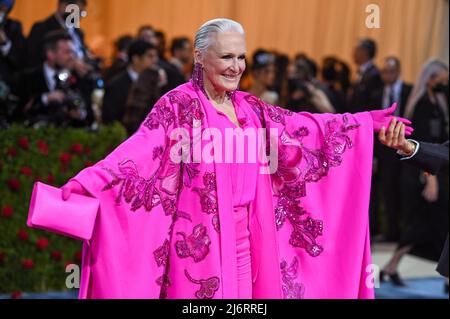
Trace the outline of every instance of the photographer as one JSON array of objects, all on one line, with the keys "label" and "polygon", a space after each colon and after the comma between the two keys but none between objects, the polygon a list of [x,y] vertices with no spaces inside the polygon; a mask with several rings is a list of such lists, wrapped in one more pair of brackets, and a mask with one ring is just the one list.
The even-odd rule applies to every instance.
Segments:
[{"label": "photographer", "polygon": [[276,73],[275,60],[275,55],[265,50],[259,49],[253,54],[251,72],[252,70],[253,83],[248,92],[260,98],[264,101],[268,103],[273,105],[278,104],[279,97],[277,93],[271,89],[274,85]]},{"label": "photographer", "polygon": [[313,66],[313,62],[306,58],[305,56],[299,55],[296,60],[293,66],[295,70],[292,77],[288,80],[289,94],[289,100],[287,103],[287,108],[295,112],[305,111],[313,113],[336,113],[335,109],[325,93],[324,93],[322,85],[315,78],[315,71]]},{"label": "photographer", "polygon": [[20,22],[10,19],[8,16],[14,5],[14,0],[0,0],[0,123],[2,127],[6,125],[6,122],[12,120],[15,115],[17,100],[15,96],[17,85],[17,76],[23,64],[25,48],[25,39],[22,32],[22,26]]},{"label": "photographer", "polygon": [[68,5],[77,5],[80,13],[86,11],[87,4],[87,0],[58,0],[58,4],[56,12],[43,21],[38,22],[34,24],[27,39],[28,53],[27,59],[29,67],[34,67],[39,65],[44,61],[46,57],[42,56],[44,41],[46,34],[53,31],[65,31],[70,37],[73,44],[75,57],[74,64],[74,69],[80,77],[85,77],[86,76],[97,68],[98,69],[98,62],[90,53],[85,43],[83,31],[79,28],[71,26],[67,23],[70,12],[66,11]]},{"label": "photographer", "polygon": [[73,44],[69,35],[61,31],[55,31],[47,34],[44,41],[44,48],[46,60],[41,66],[27,71],[22,75],[21,84],[22,111],[26,119],[26,124],[34,126],[34,127],[49,124],[53,124],[59,126],[73,126],[78,127],[88,125],[92,119],[92,111],[90,105],[90,89],[84,80],[80,78],[73,72],[75,59]]}]

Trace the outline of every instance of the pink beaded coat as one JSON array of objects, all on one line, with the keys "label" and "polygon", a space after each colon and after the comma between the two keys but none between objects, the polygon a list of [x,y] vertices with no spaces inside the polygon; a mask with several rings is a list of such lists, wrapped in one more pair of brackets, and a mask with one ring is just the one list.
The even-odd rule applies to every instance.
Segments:
[{"label": "pink beaded coat", "polygon": [[[178,142],[170,136],[175,128],[189,133],[188,140],[192,142],[197,129],[214,128],[213,108],[202,91],[190,81],[167,93],[156,103],[138,131],[102,160],[74,177],[91,195],[99,199],[100,204],[92,239],[83,246],[80,298],[237,298],[235,229],[233,225],[230,177],[230,166],[184,160],[178,163],[172,159],[170,149]],[[252,264],[253,298],[373,298],[368,213],[372,161],[373,125],[369,113],[345,114],[324,114],[294,113],[276,106],[269,105],[248,93],[236,91],[232,98],[241,128],[250,127],[265,128],[265,155],[274,138],[278,144],[277,168],[276,172],[254,174],[256,188],[254,198],[248,208]],[[270,163],[262,161],[258,165],[262,172]]]}]

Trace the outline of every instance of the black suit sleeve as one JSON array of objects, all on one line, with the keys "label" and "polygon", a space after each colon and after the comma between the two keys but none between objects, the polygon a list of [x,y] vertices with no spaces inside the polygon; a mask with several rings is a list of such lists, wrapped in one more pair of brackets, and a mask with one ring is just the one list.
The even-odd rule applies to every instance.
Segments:
[{"label": "black suit sleeve", "polygon": [[435,175],[444,167],[448,166],[449,156],[449,140],[443,144],[434,144],[430,143],[420,142],[420,146],[418,151],[412,158],[408,160],[408,163],[428,172]]}]

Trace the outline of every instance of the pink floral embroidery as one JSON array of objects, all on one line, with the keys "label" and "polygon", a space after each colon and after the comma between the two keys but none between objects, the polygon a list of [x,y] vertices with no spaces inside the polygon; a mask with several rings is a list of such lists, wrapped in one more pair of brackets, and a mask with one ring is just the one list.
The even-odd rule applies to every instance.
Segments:
[{"label": "pink floral embroidery", "polygon": [[287,261],[283,260],[280,265],[282,276],[282,287],[284,299],[303,299],[305,289],[304,285],[295,281],[297,277],[298,269],[299,262],[297,257],[294,257],[292,263],[288,267]]},{"label": "pink floral embroidery", "polygon": [[291,245],[305,249],[309,255],[316,257],[323,251],[323,247],[317,243],[316,238],[323,234],[323,221],[312,219],[306,211],[301,205],[299,196],[302,194],[304,188],[297,185],[292,187],[286,186],[281,190],[275,210],[275,218],[277,229],[280,229],[283,225],[286,219],[289,221],[293,229],[289,241]]},{"label": "pink floral embroidery", "polygon": [[166,274],[164,274],[159,277],[156,280],[157,285],[161,286],[160,297],[160,299],[166,299],[167,297],[167,293],[168,287],[172,286],[171,285],[170,279],[168,275]]},{"label": "pink floral embroidery", "polygon": [[220,232],[220,223],[218,213],[217,191],[216,184],[216,176],[214,172],[206,172],[203,177],[203,181],[204,187],[200,188],[196,187],[192,190],[198,194],[199,194],[202,211],[207,214],[213,214],[212,220],[212,224],[214,228],[217,232]]},{"label": "pink floral embroidery", "polygon": [[274,106],[266,103],[257,97],[249,94],[244,97],[244,98],[252,107],[255,112],[258,116],[264,128],[265,121],[263,120],[264,116],[263,111],[267,112],[271,120],[277,123],[286,124],[285,120],[285,116],[290,116],[293,114],[291,110],[284,109],[278,106]]},{"label": "pink floral embroidery", "polygon": [[[308,129],[304,127],[300,127],[293,135],[301,142],[295,146],[295,142],[291,136],[284,131],[282,135],[283,144],[290,144],[291,149],[279,152],[283,154],[280,158],[279,169],[273,176],[274,189],[278,190],[278,198],[277,205],[275,209],[275,217],[277,229],[282,227],[286,219],[289,221],[293,228],[289,241],[291,245],[305,249],[311,256],[316,257],[322,253],[323,247],[316,242],[316,237],[323,235],[323,221],[312,219],[309,215],[301,206],[300,198],[306,196],[306,183],[311,182],[316,182],[328,174],[329,168],[340,165],[342,161],[342,156],[345,150],[352,147],[352,141],[346,133],[358,127],[357,123],[349,126],[347,117],[344,115],[342,124],[338,123],[336,119],[329,121],[325,124],[325,140],[321,148],[317,150],[310,150],[303,146],[301,140],[309,134]],[[298,165],[303,158],[307,162],[306,169],[301,172]]]},{"label": "pink floral embroidery", "polygon": [[[347,116],[343,116],[342,124],[336,118],[325,123],[325,131],[324,142],[320,149],[312,150],[305,147],[302,142],[303,138],[309,135],[309,129],[303,126],[293,132],[292,136],[287,132],[285,126],[280,138],[280,144],[278,169],[272,176],[272,181],[274,192],[278,199],[275,209],[275,219],[277,230],[281,229],[285,221],[289,221],[293,229],[289,241],[291,245],[305,249],[311,256],[315,257],[321,254],[323,247],[316,242],[316,237],[323,235],[323,221],[312,219],[301,205],[300,198],[306,196],[306,182],[316,182],[328,174],[329,168],[337,166],[341,164],[345,150],[352,147],[352,141],[348,135],[349,131],[357,128],[360,124],[349,124]],[[292,112],[270,105],[251,95],[244,97],[260,120],[263,127],[267,128],[266,113],[273,122],[285,124],[285,115],[291,116]],[[300,170],[300,164],[302,160],[307,163],[305,169]]]},{"label": "pink floral embroidery", "polygon": [[103,168],[112,175],[113,180],[106,185],[102,190],[103,191],[109,190],[121,184],[118,195],[115,202],[119,204],[122,198],[123,197],[127,203],[131,203],[131,210],[135,211],[141,207],[144,206],[147,211],[151,211],[153,207],[157,206],[160,202],[160,192],[155,187],[155,178],[156,172],[149,180],[139,176],[137,168],[134,162],[130,160],[127,160],[119,163],[119,172],[118,174],[108,168]]},{"label": "pink floral embroidery", "polygon": [[216,232],[220,233],[220,220],[218,214],[215,214],[212,219],[212,223],[213,227],[216,231]]},{"label": "pink floral embroidery", "polygon": [[357,128],[361,125],[357,124],[349,124],[347,116],[343,116],[343,122],[339,123],[336,118],[325,123],[325,131],[324,142],[321,148],[316,150],[310,150],[304,147],[303,148],[303,154],[307,163],[307,167],[303,179],[307,182],[316,182],[328,174],[329,169],[340,165],[342,161],[344,152],[348,149],[352,148],[353,144],[351,139],[348,135],[348,132]]},{"label": "pink floral embroidery", "polygon": [[208,236],[206,227],[201,224],[195,226],[191,235],[187,236],[182,232],[177,232],[177,235],[183,236],[183,240],[180,240],[175,243],[175,246],[177,254],[180,258],[185,258],[192,257],[196,263],[201,261],[208,255],[209,251],[209,247],[211,242],[209,236]]},{"label": "pink floral embroidery", "polygon": [[165,98],[163,97],[155,104],[152,110],[144,122],[144,126],[151,130],[157,129],[161,125],[166,132],[171,124],[174,123],[175,115],[171,107],[167,106]]},{"label": "pink floral embroidery", "polygon": [[161,158],[164,152],[164,147],[162,146],[156,146],[155,148],[154,146],[152,157],[153,160],[160,159],[160,160],[163,158]]},{"label": "pink floral embroidery", "polygon": [[177,90],[167,93],[170,102],[174,104],[178,104],[178,118],[180,126],[186,124],[192,127],[194,120],[200,121],[204,118],[204,114],[202,110],[201,105],[198,98],[193,98],[189,95],[181,91],[175,91]]},{"label": "pink floral embroidery", "polygon": [[216,214],[218,210],[218,206],[216,194],[216,176],[214,172],[206,172],[203,177],[204,188],[200,188],[196,187],[192,190],[197,193],[198,193],[201,199],[201,203],[202,211],[208,214]]},{"label": "pink floral embroidery", "polygon": [[174,223],[179,218],[183,218],[188,220],[191,221],[191,219],[190,214],[181,211],[177,209],[175,199],[174,199],[166,197],[161,201],[164,212],[166,216],[172,216]]},{"label": "pink floral embroidery", "polygon": [[207,279],[201,279],[197,280],[191,277],[187,270],[184,271],[185,275],[189,281],[195,284],[200,285],[200,289],[196,291],[195,296],[199,299],[212,299],[219,288],[220,284],[220,281],[218,277],[211,277]]},{"label": "pink floral embroidery", "polygon": [[163,245],[154,251],[154,254],[155,260],[158,266],[159,267],[163,265],[165,266],[169,256],[169,241],[166,239],[163,244]]}]

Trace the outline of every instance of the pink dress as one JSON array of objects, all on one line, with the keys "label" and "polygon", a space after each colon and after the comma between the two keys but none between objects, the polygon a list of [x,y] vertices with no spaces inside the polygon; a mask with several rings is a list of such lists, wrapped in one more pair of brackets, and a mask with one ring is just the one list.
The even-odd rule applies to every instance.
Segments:
[{"label": "pink dress", "polygon": [[[233,140],[233,159],[232,163],[223,163],[219,165],[229,165],[230,176],[232,191],[233,218],[235,223],[236,243],[236,257],[238,288],[238,299],[252,299],[252,282],[250,241],[249,222],[249,205],[254,200],[255,196],[258,167],[256,163],[252,163],[248,156],[248,146],[241,148],[237,147],[237,139],[234,135]],[[235,110],[240,126],[236,126],[224,113],[216,109],[209,103],[205,106],[212,108],[213,119],[209,119],[221,133],[222,139],[223,150],[222,154],[225,154],[225,148],[232,146],[225,143],[226,129],[231,129],[236,134],[242,134],[239,129],[245,130],[250,127],[256,127],[245,121],[246,115],[240,107],[235,105]],[[243,161],[239,162],[239,155],[243,154]]]}]

